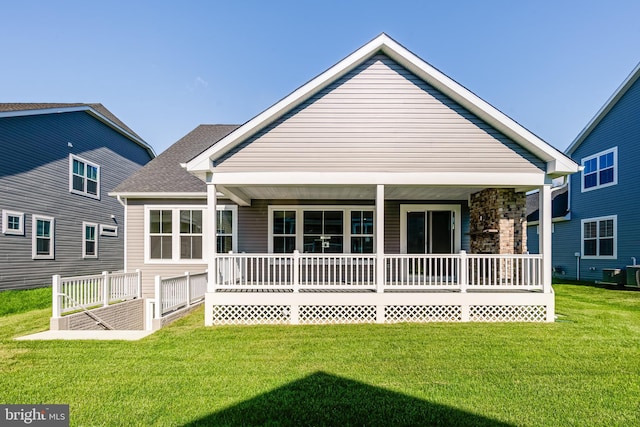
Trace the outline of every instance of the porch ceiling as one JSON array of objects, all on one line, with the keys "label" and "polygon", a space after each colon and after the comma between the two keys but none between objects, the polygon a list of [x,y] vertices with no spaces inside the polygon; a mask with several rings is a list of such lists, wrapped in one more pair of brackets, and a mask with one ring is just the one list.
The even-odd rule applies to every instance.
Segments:
[{"label": "porch ceiling", "polygon": [[[376,195],[376,186],[354,185],[349,186],[293,185],[253,185],[251,186],[225,186],[222,192],[225,196],[242,195],[249,199],[299,200],[374,200]],[[385,199],[392,200],[468,200],[470,195],[481,190],[486,187],[452,186],[425,186],[409,185],[405,186],[385,185]],[[516,188],[516,191],[526,191],[530,188]]]}]

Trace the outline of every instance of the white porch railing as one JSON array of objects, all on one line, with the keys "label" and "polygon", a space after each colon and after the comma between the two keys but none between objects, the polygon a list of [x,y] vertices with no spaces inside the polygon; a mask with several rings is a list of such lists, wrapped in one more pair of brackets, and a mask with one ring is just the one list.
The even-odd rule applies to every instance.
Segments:
[{"label": "white porch railing", "polygon": [[301,254],[296,250],[293,254],[220,254],[216,256],[216,269],[218,273],[218,283],[215,290],[271,289],[276,290],[286,290],[296,292],[302,289],[376,289],[375,275],[376,265],[376,255],[334,254]]},{"label": "white porch railing", "polygon": [[68,312],[99,306],[107,306],[112,303],[141,297],[141,274],[140,270],[130,273],[114,273],[104,272],[98,275],[79,276],[63,278],[59,275],[54,275],[52,285],[52,306],[53,310],[52,317],[57,318]]},{"label": "white porch railing", "polygon": [[183,275],[164,279],[159,276],[155,276],[155,318],[159,319],[167,314],[184,307],[187,307],[195,303],[204,299],[207,287],[207,272],[192,274],[187,272]]},{"label": "white porch railing", "polygon": [[522,290],[543,290],[542,275],[542,256],[537,254],[497,255],[487,255],[467,254],[463,251],[457,254],[398,255],[383,255],[384,276],[380,282],[376,276],[377,255],[373,254],[301,254],[297,252],[290,254],[218,254],[216,258],[217,283],[213,290],[279,290],[293,292],[310,289],[337,290],[375,290],[379,285],[382,291],[405,290],[456,290],[462,292],[481,289]]}]

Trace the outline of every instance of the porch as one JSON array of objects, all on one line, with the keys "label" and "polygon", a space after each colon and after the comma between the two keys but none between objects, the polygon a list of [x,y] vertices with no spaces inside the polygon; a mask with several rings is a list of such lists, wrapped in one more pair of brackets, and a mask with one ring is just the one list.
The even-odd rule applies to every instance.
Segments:
[{"label": "porch", "polygon": [[537,254],[509,255],[486,255],[461,253],[444,255],[424,254],[416,255],[398,254],[394,255],[304,254],[295,251],[291,254],[217,254],[216,262],[217,279],[206,295],[206,323],[211,325],[224,324],[304,324],[485,321],[553,321],[554,294],[550,286],[545,286],[542,273],[542,256]]}]

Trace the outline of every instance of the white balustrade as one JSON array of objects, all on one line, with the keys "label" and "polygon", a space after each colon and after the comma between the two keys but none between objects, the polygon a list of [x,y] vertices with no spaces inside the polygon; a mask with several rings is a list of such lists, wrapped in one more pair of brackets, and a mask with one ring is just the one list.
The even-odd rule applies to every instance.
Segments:
[{"label": "white balustrade", "polygon": [[58,275],[53,276],[53,317],[59,317],[64,313],[100,306],[107,306],[114,303],[141,297],[141,275],[140,270],[130,273],[112,273],[104,272],[98,275],[92,275],[63,278]]},{"label": "white balustrade", "polygon": [[155,317],[159,318],[169,313],[184,307],[187,307],[196,302],[203,300],[206,292],[207,284],[207,273],[191,274],[187,271],[184,275],[166,278],[155,276],[155,290],[156,310]]}]

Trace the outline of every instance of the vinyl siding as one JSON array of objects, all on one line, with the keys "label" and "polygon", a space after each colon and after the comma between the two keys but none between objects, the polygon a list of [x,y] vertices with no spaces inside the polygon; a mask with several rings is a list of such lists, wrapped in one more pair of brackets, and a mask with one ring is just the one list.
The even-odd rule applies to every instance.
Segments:
[{"label": "vinyl siding", "polygon": [[[144,254],[144,216],[145,208],[180,206],[206,206],[206,200],[202,199],[184,200],[130,200],[127,204],[127,271],[142,270],[143,286],[143,296],[154,297],[154,275],[165,277],[180,275],[187,271],[200,272],[208,268],[206,263],[199,264],[165,263],[145,263]],[[303,201],[285,200],[254,200],[251,207],[238,206],[238,252],[267,254],[269,233],[268,226],[268,210],[270,205],[321,206],[361,206],[374,207],[374,201],[350,200],[308,200]],[[400,201],[392,200],[385,202],[385,252],[391,254],[400,254],[400,204],[429,204],[424,201]],[[469,251],[469,210],[466,201],[440,201],[436,204],[460,204],[462,208],[462,248]],[[220,204],[232,204],[221,199]]]},{"label": "vinyl siding", "polygon": [[571,221],[561,228],[567,231],[554,235],[554,265],[567,266],[571,274],[566,274],[570,278],[575,278],[576,264],[574,253],[581,251],[581,220],[604,216],[617,215],[617,259],[609,260],[581,260],[580,278],[586,280],[602,280],[602,268],[623,268],[632,262],[631,257],[635,257],[640,261],[640,222],[638,218],[640,203],[637,190],[640,183],[640,121],[638,117],[640,110],[640,80],[637,80],[573,153],[572,157],[576,162],[581,163],[581,159],[614,147],[618,147],[618,184],[582,193],[581,188],[582,173],[576,173],[570,177]]},{"label": "vinyl siding", "polygon": [[262,171],[323,171],[453,172],[462,171],[519,173],[541,172],[544,167],[543,162],[395,62],[383,55],[376,55],[287,114],[217,161],[215,166],[217,172]]},{"label": "vinyl siding", "polygon": [[[85,112],[75,112],[32,116],[0,118],[0,144],[3,148],[3,154],[0,158],[0,208],[24,213],[25,235],[21,236],[0,234],[0,289],[18,289],[50,285],[52,274],[68,276],[98,273],[123,269],[124,210],[117,200],[107,195],[117,184],[150,160],[147,151]],[[69,193],[69,154],[73,154],[100,166],[100,200]],[[32,260],[32,219],[34,214],[55,218],[55,260]],[[98,227],[98,259],[82,259],[83,222],[118,226],[118,237],[100,236]]]}]

